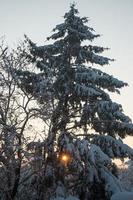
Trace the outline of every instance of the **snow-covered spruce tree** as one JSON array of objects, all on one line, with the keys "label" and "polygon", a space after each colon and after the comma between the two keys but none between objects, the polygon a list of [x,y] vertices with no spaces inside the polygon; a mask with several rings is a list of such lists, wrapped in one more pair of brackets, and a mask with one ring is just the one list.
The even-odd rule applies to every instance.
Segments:
[{"label": "snow-covered spruce tree", "polygon": [[[110,199],[111,194],[123,190],[116,177],[116,171],[111,159],[129,157],[133,157],[133,150],[123,143],[122,140],[126,135],[132,135],[133,131],[133,125],[130,118],[125,115],[121,105],[113,102],[107,92],[114,92],[119,93],[119,89],[128,84],[117,79],[93,67],[96,65],[103,66],[108,64],[113,60],[100,55],[106,48],[91,45],[91,42],[101,35],[97,35],[93,29],[87,26],[88,20],[86,17],[79,17],[78,12],[73,3],[68,11],[64,16],[64,22],[58,25],[53,29],[54,33],[47,39],[49,44],[42,46],[38,46],[26,37],[26,41],[28,44],[27,52],[23,50],[23,54],[27,59],[31,63],[29,69],[16,71],[21,87],[25,88],[25,91],[34,95],[41,105],[48,105],[49,123],[45,153],[44,165],[43,184],[43,194],[42,199],[68,199],[69,196],[72,195],[82,200],[95,199]],[[36,68],[34,72],[30,69],[32,63]],[[51,44],[49,42],[53,40]]]}]

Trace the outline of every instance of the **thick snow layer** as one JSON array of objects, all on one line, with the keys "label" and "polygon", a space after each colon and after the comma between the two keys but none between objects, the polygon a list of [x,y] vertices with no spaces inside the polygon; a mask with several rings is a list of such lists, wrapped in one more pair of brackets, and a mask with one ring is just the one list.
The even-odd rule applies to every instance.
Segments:
[{"label": "thick snow layer", "polygon": [[[53,200],[80,200],[76,197],[70,195],[69,197],[63,198],[63,197],[57,197],[53,199]],[[52,200],[52,199],[51,200]]]},{"label": "thick snow layer", "polygon": [[111,198],[111,200],[133,200],[133,192],[121,192],[114,194]]}]

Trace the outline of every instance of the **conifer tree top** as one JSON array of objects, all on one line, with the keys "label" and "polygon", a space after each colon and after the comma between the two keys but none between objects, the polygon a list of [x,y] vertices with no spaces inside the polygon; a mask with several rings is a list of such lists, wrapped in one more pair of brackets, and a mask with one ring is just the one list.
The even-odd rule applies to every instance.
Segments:
[{"label": "conifer tree top", "polygon": [[53,38],[51,39],[56,39],[60,37],[65,35],[65,34],[67,30],[68,35],[70,34],[72,38],[70,39],[76,39],[73,41],[78,42],[85,40],[90,40],[92,41],[95,37],[99,37],[101,35],[96,35],[92,32],[94,32],[94,29],[89,27],[86,25],[85,25],[88,21],[87,17],[83,17],[81,18],[77,15],[79,14],[78,10],[75,8],[75,4],[72,4],[70,7],[69,13],[68,11],[64,16],[64,20],[65,19],[64,23],[57,25],[53,30],[53,31],[57,31],[59,33],[54,34],[50,37],[47,39]]}]

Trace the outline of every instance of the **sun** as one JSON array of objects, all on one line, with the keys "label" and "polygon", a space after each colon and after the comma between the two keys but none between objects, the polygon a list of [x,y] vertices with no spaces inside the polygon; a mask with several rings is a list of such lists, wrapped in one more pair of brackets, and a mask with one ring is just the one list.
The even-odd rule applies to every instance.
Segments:
[{"label": "sun", "polygon": [[72,158],[70,154],[66,153],[61,153],[59,157],[60,158],[60,162],[64,165],[66,166],[71,162]]},{"label": "sun", "polygon": [[69,156],[66,155],[62,155],[62,159],[61,157],[62,161],[67,162],[69,160]]}]

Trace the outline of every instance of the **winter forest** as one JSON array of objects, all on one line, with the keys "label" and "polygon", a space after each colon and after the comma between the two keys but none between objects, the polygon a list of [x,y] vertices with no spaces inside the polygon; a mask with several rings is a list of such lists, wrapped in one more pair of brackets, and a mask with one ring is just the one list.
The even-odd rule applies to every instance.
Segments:
[{"label": "winter forest", "polygon": [[[111,74],[105,73],[103,69],[111,63],[115,62],[114,58],[109,58],[103,55],[109,48],[95,45],[97,38],[101,37],[91,26],[91,22],[88,17],[81,16],[75,3],[68,6],[68,10],[64,15],[60,24],[54,26],[52,32],[40,46],[27,35],[19,42],[15,48],[11,48],[6,43],[3,36],[0,40],[0,200],[133,200],[133,149],[122,141],[128,136],[133,136],[133,124],[131,118],[125,114],[122,105],[112,100],[112,94],[120,94],[120,89],[129,85],[124,81],[120,80]],[[120,160],[123,164],[123,168],[119,167],[116,160]]]}]

